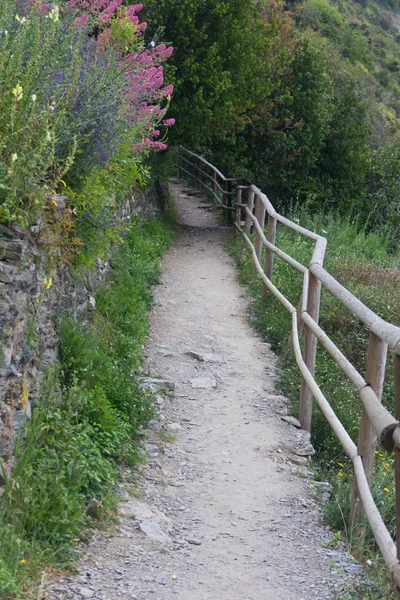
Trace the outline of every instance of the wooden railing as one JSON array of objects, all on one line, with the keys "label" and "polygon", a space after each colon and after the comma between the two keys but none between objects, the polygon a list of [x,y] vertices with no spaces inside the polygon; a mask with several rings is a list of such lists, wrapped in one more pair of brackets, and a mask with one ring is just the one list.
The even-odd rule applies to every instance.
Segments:
[{"label": "wooden railing", "polygon": [[[302,376],[300,399],[299,419],[303,428],[311,433],[313,399],[315,399],[346,453],[352,461],[354,472],[350,522],[356,526],[365,515],[397,588],[397,597],[400,598],[400,344],[400,328],[386,322],[373,312],[325,270],[323,265],[327,242],[326,238],[306,229],[277,213],[266,195],[253,185],[232,185],[227,195],[226,182],[238,181],[225,178],[221,172],[201,157],[181,147],[179,154],[179,176],[188,175],[212,192],[218,203],[226,210],[235,212],[235,229],[243,236],[244,244],[250,248],[253,260],[253,277],[261,276],[265,296],[272,293],[286,309],[291,316],[291,338],[296,362]],[[318,324],[322,284],[368,329],[370,333],[365,379],[355,368]],[[317,347],[318,340],[342,370],[359,393],[362,409],[357,447],[340,421],[314,378]],[[386,527],[370,491],[376,444],[377,440],[387,452],[395,452],[396,528],[396,545]],[[300,305],[298,309],[286,298],[272,282],[274,256],[284,261],[304,277]],[[310,264],[303,265],[276,246],[276,230],[279,223],[314,241],[314,248]],[[384,381],[388,347],[394,351],[394,417],[381,403],[382,390]],[[302,349],[299,341],[301,328],[304,327],[304,341]],[[265,257],[263,266],[261,262],[263,246],[265,250]],[[251,238],[251,229],[254,233],[254,243]],[[236,201],[231,201],[234,192]],[[206,184],[211,180],[212,186]]]},{"label": "wooden railing", "polygon": [[226,178],[219,170],[206,160],[181,146],[179,150],[178,168],[180,177],[184,177],[185,174],[196,181],[204,188],[208,190],[221,209],[222,208],[227,219],[230,224],[233,220],[232,215],[235,210],[233,206],[236,186],[244,180],[236,178]]}]

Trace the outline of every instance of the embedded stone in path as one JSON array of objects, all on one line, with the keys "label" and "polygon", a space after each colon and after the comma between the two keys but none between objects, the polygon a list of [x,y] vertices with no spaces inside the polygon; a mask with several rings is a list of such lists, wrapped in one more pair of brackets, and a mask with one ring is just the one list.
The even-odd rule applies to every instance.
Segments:
[{"label": "embedded stone in path", "polygon": [[148,520],[144,520],[139,523],[140,529],[150,538],[161,543],[167,543],[171,542],[171,538],[162,530],[159,524],[153,521]]},{"label": "embedded stone in path", "polygon": [[221,355],[220,354],[208,353],[200,353],[193,351],[187,351],[186,354],[192,358],[196,359],[200,362],[208,362],[212,364],[220,364],[220,365],[224,363],[224,361]]},{"label": "embedded stone in path", "polygon": [[189,382],[192,388],[200,389],[215,388],[217,387],[217,382],[213,378],[205,377],[197,377],[189,380]]},{"label": "embedded stone in path", "polygon": [[299,421],[299,420],[292,416],[283,416],[282,415],[281,420],[299,429],[302,427],[300,422]]},{"label": "embedded stone in path", "polygon": [[142,389],[150,389],[156,392],[165,389],[172,391],[175,389],[175,382],[164,379],[147,378],[139,387]]}]

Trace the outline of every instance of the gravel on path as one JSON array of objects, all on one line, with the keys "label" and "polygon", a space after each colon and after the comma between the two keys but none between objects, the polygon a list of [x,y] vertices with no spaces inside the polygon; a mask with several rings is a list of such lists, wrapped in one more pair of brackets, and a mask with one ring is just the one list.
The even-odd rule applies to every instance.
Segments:
[{"label": "gravel on path", "polygon": [[[155,390],[159,416],[151,423],[143,445],[149,460],[141,475],[140,494],[132,488],[127,470],[121,489],[120,521],[115,534],[107,539],[97,537],[88,545],[77,574],[48,582],[42,598],[162,600],[320,600],[343,597],[348,586],[359,576],[361,567],[341,549],[330,548],[332,533],[321,522],[321,510],[314,493],[329,495],[329,486],[313,482],[311,490],[310,454],[312,450],[307,434],[294,422],[281,420],[287,413],[285,400],[276,389],[277,364],[268,344],[263,343],[246,321],[246,302],[232,260],[223,246],[230,229],[219,226],[207,200],[181,181],[175,180],[171,185],[180,217],[180,232],[174,245],[164,260],[162,284],[156,288],[151,335],[146,348],[146,365],[153,379],[144,384]],[[161,393],[166,386],[174,391]]]}]

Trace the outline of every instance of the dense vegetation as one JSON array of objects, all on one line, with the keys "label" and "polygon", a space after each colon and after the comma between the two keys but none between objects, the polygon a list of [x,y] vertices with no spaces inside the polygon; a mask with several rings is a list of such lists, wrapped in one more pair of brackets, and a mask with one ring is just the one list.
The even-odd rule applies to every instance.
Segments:
[{"label": "dense vegetation", "polygon": [[[115,503],[119,464],[131,465],[142,459],[137,447],[137,436],[152,414],[151,396],[139,389],[138,376],[144,342],[148,333],[148,314],[151,304],[151,286],[158,282],[160,258],[172,238],[172,220],[165,214],[162,220],[119,217],[121,204],[151,181],[155,174],[150,168],[150,153],[167,148],[161,130],[175,121],[165,117],[173,87],[163,85],[163,65],[173,49],[161,44],[145,44],[143,33],[147,24],[139,21],[140,4],[131,5],[120,0],[62,0],[50,4],[35,0],[5,0],[0,5],[0,222],[24,235],[28,227],[46,276],[39,302],[56,282],[59,267],[78,282],[83,270],[95,266],[99,257],[110,259],[110,275],[93,293],[78,322],[65,312],[59,320],[59,364],[48,368],[34,401],[32,417],[18,440],[11,474],[0,466],[5,484],[0,503],[0,596],[10,598],[38,595],[34,585],[44,568],[68,565],[77,556],[76,543],[86,538],[89,527],[106,522]],[[29,350],[39,362],[41,357],[37,329],[34,325],[29,332]]]},{"label": "dense vegetation", "polygon": [[217,0],[149,0],[146,10],[151,22],[149,33],[174,44],[177,48],[168,66],[168,76],[175,86],[173,110],[178,122],[171,135],[174,140],[207,155],[230,175],[248,177],[264,189],[277,207],[306,202],[314,210],[334,210],[344,215],[358,216],[360,222],[379,230],[391,227],[393,241],[398,237],[398,177],[393,177],[399,170],[399,34],[392,24],[391,7],[373,2],[307,0],[303,3],[262,0],[248,3]]}]

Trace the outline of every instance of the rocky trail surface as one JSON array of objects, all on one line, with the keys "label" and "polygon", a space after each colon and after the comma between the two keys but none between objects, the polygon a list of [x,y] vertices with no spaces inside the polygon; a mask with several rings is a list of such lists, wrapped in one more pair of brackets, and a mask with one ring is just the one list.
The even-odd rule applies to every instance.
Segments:
[{"label": "rocky trail surface", "polygon": [[165,380],[165,384],[149,380],[143,383],[157,391],[158,418],[151,423],[142,445],[148,457],[137,484],[137,473],[126,471],[121,489],[120,521],[112,537],[96,536],[87,547],[76,574],[47,582],[42,598],[55,598],[109,600],[117,598],[136,600],[301,600],[343,598],[348,585],[355,582],[362,568],[341,550],[330,547],[332,533],[321,524],[321,513],[315,492],[323,499],[329,495],[329,487],[312,480],[309,457],[314,452],[305,433],[282,419],[286,414],[285,401],[276,390],[276,360],[269,347],[259,339],[246,321],[246,302],[237,280],[233,263],[223,245],[230,230],[220,226],[206,199],[182,182],[174,181],[172,187],[180,217],[180,233],[164,261],[162,284],[156,288],[152,320],[152,333],[147,345],[147,368],[152,376]]}]

